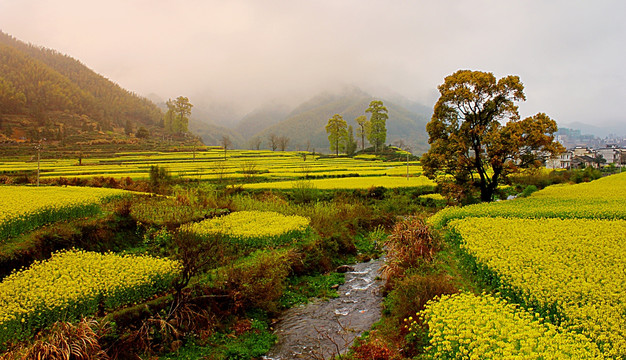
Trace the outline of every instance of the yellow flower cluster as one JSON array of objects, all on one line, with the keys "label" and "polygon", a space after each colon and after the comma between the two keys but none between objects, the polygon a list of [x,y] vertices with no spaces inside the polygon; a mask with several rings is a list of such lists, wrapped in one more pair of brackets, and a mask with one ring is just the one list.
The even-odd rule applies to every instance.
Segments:
[{"label": "yellow flower cluster", "polygon": [[[435,187],[436,183],[424,176],[412,177],[408,178],[401,176],[362,176],[358,177],[335,178],[310,180],[313,187],[323,190],[342,189],[365,189],[373,187],[400,188],[405,187]],[[244,187],[248,189],[292,189],[297,185],[297,181],[281,181],[274,182],[247,184]]]},{"label": "yellow flower cluster", "polygon": [[573,185],[554,185],[534,193],[529,197],[494,203],[486,203],[473,205],[460,208],[456,207],[445,209],[430,218],[428,222],[438,227],[443,227],[450,219],[469,217],[509,217],[532,218],[588,218],[611,219],[626,219],[626,172],[606,177],[592,182]]},{"label": "yellow flower cluster", "polygon": [[117,189],[77,187],[59,187],[7,186],[0,186],[0,236],[0,240],[15,236],[21,233],[52,222],[66,219],[92,215],[100,210],[99,204],[107,198],[122,196],[130,192]]},{"label": "yellow flower cluster", "polygon": [[222,235],[234,243],[246,246],[261,247],[271,245],[277,245],[285,243],[303,235],[309,228],[310,220],[305,217],[294,215],[288,216],[278,213],[270,211],[238,211],[225,216],[206,220],[201,222],[188,225],[185,225],[180,229],[201,235]]},{"label": "yellow flower cluster", "polygon": [[598,344],[605,353],[612,356],[626,356],[626,264],[626,221],[619,220],[563,219],[510,219],[485,217],[454,220],[448,225],[462,237],[461,248],[478,263],[485,265],[489,269],[478,276],[489,278],[495,273],[499,277],[503,291],[512,290],[523,304],[536,308],[546,316],[558,315],[565,318],[563,325],[584,333]]},{"label": "yellow flower cluster", "polygon": [[[429,302],[423,312],[419,314],[428,326],[430,339],[428,351],[436,359],[599,359],[604,358],[595,344],[587,339],[584,335],[566,331],[548,323],[544,323],[541,318],[491,295],[476,296],[468,293],[446,295],[436,301]],[[410,334],[419,330],[419,322],[406,319]]]},{"label": "yellow flower cluster", "polygon": [[74,320],[82,316],[95,314],[100,308],[111,309],[140,301],[169,288],[174,277],[181,272],[179,262],[145,256],[132,256],[71,250],[56,253],[48,260],[32,264],[29,268],[14,273],[4,279],[0,284],[0,344],[12,339],[22,339],[32,334],[35,330],[43,328],[59,320]]}]

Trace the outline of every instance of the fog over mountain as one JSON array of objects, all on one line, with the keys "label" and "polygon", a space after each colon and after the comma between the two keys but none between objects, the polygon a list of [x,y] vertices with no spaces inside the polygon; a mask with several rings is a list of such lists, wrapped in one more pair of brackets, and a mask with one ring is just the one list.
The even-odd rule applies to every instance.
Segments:
[{"label": "fog over mountain", "polygon": [[580,123],[612,128],[626,121],[622,108],[626,91],[625,47],[626,27],[622,14],[626,13],[626,3],[617,0],[588,2],[559,0],[547,2],[538,0],[515,2],[490,0],[468,1],[399,1],[325,0],[305,2],[284,0],[252,1],[220,1],[114,0],[103,2],[72,0],[1,0],[0,5],[0,29],[21,40],[69,54],[124,88],[142,95],[154,94],[163,99],[184,95],[194,104],[194,116],[202,121],[233,128],[246,115],[260,111],[272,102],[294,107],[319,93],[347,86],[355,86],[375,97],[386,98],[406,108],[401,99],[422,109],[431,109],[437,98],[437,87],[446,76],[459,69],[492,71],[498,78],[510,74],[519,75],[525,86],[527,101],[519,106],[522,117],[543,111],[561,124]]}]

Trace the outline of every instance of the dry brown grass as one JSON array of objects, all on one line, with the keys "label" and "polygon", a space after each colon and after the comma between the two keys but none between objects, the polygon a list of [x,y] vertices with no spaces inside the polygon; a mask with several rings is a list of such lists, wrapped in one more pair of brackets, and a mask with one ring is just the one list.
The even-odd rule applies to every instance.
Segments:
[{"label": "dry brown grass", "polygon": [[106,333],[107,329],[106,325],[101,324],[92,319],[84,319],[76,324],[65,322],[58,322],[50,329],[39,334],[35,339],[34,343],[21,345],[9,351],[4,354],[0,355],[0,360],[24,360],[28,359],[55,360],[106,360],[110,358],[102,348],[99,340]]},{"label": "dry brown grass", "polygon": [[178,301],[173,303],[170,308],[155,314],[142,321],[137,328],[126,333],[115,347],[110,352],[113,358],[122,357],[128,353],[156,354],[165,351],[175,351],[182,343],[181,339],[187,334],[194,333],[204,336],[210,334],[215,324],[215,317],[211,315],[209,311],[201,308],[191,302],[191,300],[185,293]]},{"label": "dry brown grass", "polygon": [[383,270],[383,274],[389,281],[402,278],[407,270],[413,268],[418,268],[422,262],[431,262],[435,254],[440,248],[440,243],[438,238],[434,237],[423,219],[416,217],[408,217],[396,223],[390,236],[389,236],[385,245],[387,249],[387,262]]}]

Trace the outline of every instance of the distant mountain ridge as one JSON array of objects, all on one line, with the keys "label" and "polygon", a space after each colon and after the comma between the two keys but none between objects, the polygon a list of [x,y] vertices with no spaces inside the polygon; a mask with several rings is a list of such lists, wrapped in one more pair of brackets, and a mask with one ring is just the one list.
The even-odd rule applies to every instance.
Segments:
[{"label": "distant mountain ridge", "polygon": [[83,132],[112,131],[121,133],[142,126],[150,128],[160,126],[162,111],[151,101],[126,90],[90,69],[77,60],[53,50],[24,43],[0,31],[0,101],[0,129],[5,136],[11,137],[17,130],[21,130],[20,138],[33,139],[39,137],[64,137]]},{"label": "distant mountain ridge", "polygon": [[[365,111],[372,100],[380,100],[358,89],[351,89],[342,93],[322,93],[299,105],[281,120],[267,127],[253,135],[252,138],[259,138],[266,144],[270,134],[285,136],[290,139],[290,148],[297,149],[327,151],[329,146],[325,127],[329,119],[335,114],[341,115],[348,124],[353,126],[355,137],[357,126],[355,119],[361,115],[370,116]],[[428,147],[425,126],[429,115],[414,113],[399,105],[382,99],[384,104],[388,110],[389,119],[387,121],[387,139],[386,143],[390,144],[400,140],[411,147],[414,153],[424,153]]]}]

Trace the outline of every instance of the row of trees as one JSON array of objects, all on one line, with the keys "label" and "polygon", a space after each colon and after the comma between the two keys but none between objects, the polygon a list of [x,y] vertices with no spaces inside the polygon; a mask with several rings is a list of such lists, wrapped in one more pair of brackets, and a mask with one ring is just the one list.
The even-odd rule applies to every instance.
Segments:
[{"label": "row of trees", "polygon": [[[364,114],[354,119],[358,126],[357,131],[357,135],[361,140],[361,149],[364,150],[365,146],[365,137],[373,145],[376,153],[382,148],[386,140],[386,122],[388,118],[388,111],[381,100],[372,100],[365,112],[370,113],[370,120]],[[354,133],[352,125],[348,125],[341,115],[335,114],[328,122],[325,128],[328,136],[331,151],[335,151],[337,156],[340,152],[344,152],[350,156],[356,152],[357,144],[354,138]]]}]

